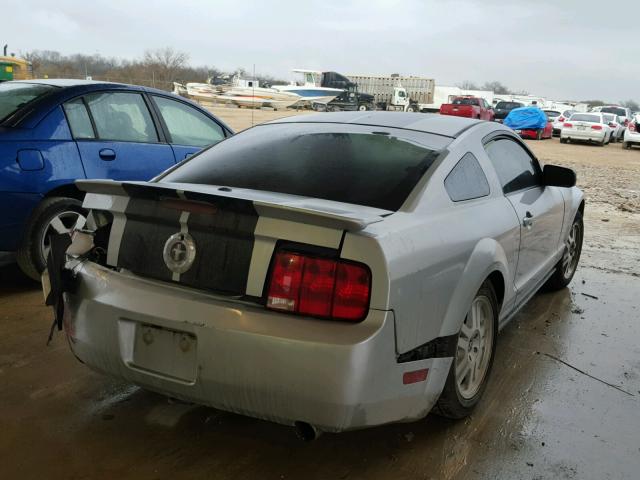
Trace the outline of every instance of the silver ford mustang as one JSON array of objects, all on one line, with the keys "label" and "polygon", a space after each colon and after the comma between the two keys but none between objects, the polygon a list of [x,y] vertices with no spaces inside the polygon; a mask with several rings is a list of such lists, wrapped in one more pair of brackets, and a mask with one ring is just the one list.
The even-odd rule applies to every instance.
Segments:
[{"label": "silver ford mustang", "polygon": [[468,415],[480,400],[489,378],[499,331],[541,287],[563,289],[574,276],[582,246],[584,200],[572,170],[550,165],[542,166],[521,140],[509,129],[497,123],[419,113],[353,112],[286,118],[251,128],[204,151],[149,182],[78,181],[86,193],[84,207],[90,211],[86,228],[76,232],[59,271],[48,271],[63,303],[61,320],[74,355],[95,370],[174,397],[298,427],[300,433],[312,436],[319,431],[338,431],[418,419],[433,411],[457,419]]}]

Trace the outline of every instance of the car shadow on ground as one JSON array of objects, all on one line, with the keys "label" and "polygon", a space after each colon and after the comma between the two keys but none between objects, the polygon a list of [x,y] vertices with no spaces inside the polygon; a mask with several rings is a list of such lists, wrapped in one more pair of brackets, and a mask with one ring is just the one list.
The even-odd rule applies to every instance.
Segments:
[{"label": "car shadow on ground", "polygon": [[26,276],[20,269],[15,262],[4,264],[0,264],[0,296],[9,294],[22,293],[38,289],[40,288],[40,284]]}]

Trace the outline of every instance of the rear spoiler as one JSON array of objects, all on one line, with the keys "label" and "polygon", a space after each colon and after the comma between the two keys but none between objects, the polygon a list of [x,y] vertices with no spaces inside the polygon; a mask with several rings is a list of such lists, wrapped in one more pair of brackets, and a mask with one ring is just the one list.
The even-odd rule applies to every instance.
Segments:
[{"label": "rear spoiler", "polygon": [[113,210],[118,202],[107,200],[104,196],[130,197],[150,199],[177,199],[214,204],[251,204],[259,216],[268,217],[341,230],[354,231],[362,230],[371,224],[382,221],[383,217],[393,212],[374,208],[327,201],[319,199],[274,194],[244,189],[234,189],[222,190],[218,187],[191,184],[187,185],[178,185],[186,189],[175,188],[177,184],[141,182],[123,182],[108,180],[76,180],[76,186],[87,194],[84,203],[84,208]]}]

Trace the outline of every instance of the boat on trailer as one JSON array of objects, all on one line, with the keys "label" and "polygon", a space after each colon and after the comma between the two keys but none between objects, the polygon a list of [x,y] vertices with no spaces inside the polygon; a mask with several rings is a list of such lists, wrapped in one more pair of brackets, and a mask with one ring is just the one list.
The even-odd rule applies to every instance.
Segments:
[{"label": "boat on trailer", "polygon": [[334,99],[344,91],[343,89],[332,87],[323,86],[324,77],[328,72],[324,72],[312,70],[300,69],[293,69],[294,73],[302,74],[303,78],[302,82],[293,82],[288,85],[274,85],[272,88],[282,92],[287,92],[294,93],[300,96],[302,101],[310,104],[315,103],[325,104]]}]

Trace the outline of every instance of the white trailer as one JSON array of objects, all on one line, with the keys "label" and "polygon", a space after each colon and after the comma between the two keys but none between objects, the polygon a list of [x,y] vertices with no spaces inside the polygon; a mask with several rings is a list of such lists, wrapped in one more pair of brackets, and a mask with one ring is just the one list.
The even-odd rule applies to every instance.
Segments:
[{"label": "white trailer", "polygon": [[434,94],[435,80],[422,77],[408,77],[393,75],[387,76],[365,75],[347,75],[347,78],[358,85],[358,91],[362,93],[373,95],[375,104],[380,108],[388,110],[420,111],[422,105],[432,103]]}]

